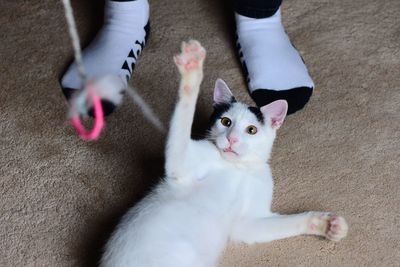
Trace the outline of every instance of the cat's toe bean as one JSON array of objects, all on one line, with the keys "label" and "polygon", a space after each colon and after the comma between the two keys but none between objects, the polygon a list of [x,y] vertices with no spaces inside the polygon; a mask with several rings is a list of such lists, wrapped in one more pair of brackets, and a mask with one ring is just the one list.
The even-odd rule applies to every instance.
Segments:
[{"label": "cat's toe bean", "polygon": [[326,238],[333,241],[338,241],[340,240],[346,236],[348,231],[348,227],[347,223],[343,217],[339,216],[332,216],[329,222],[329,226],[328,230],[326,234]]},{"label": "cat's toe bean", "polygon": [[181,48],[181,53],[173,58],[175,62],[178,67],[184,67],[182,70],[185,72],[189,72],[193,70],[196,70],[201,68],[201,64],[204,59],[206,54],[205,50],[198,41],[194,40],[190,40],[189,42],[183,42]]},{"label": "cat's toe bean", "polygon": [[332,241],[339,241],[347,235],[348,230],[348,226],[344,218],[327,212],[312,212],[307,224],[307,228],[306,232],[309,234],[321,235]]}]

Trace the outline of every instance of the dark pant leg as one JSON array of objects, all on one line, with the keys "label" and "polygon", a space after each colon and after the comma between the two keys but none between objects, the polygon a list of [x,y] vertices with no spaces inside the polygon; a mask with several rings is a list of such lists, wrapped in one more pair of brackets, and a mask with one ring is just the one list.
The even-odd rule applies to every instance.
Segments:
[{"label": "dark pant leg", "polygon": [[254,18],[264,18],[269,17],[275,14],[279,8],[282,2],[282,0],[234,0],[233,3],[234,8],[237,13],[244,16]]}]

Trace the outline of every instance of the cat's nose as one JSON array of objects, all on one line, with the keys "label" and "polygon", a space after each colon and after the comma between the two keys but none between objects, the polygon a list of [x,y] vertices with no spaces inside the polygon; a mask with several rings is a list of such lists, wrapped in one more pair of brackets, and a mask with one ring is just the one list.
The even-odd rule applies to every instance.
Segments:
[{"label": "cat's nose", "polygon": [[230,144],[231,145],[237,142],[238,141],[237,137],[233,136],[228,136],[228,140]]}]

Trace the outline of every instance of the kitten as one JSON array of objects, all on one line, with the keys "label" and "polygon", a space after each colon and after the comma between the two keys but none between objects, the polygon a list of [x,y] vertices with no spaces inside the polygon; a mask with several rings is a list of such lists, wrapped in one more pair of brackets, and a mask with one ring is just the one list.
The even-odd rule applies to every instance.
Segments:
[{"label": "kitten", "polygon": [[155,266],[170,267],[192,267],[215,266],[228,240],[249,243],[268,242],[274,240],[305,234],[323,236],[330,240],[337,241],[346,236],[348,227],[344,219],[326,212],[309,212],[291,215],[279,215],[271,211],[273,183],[268,161],[275,136],[286,115],[287,109],[287,101],[279,100],[258,109],[237,102],[226,84],[221,80],[217,80],[214,92],[214,110],[209,136],[206,140],[195,141],[191,139],[191,128],[200,85],[203,75],[202,67],[205,56],[205,50],[198,42],[193,40],[182,44],[182,53],[174,58],[181,75],[179,98],[172,119],[166,149],[166,175],[164,180],[145,198],[125,215],[106,246],[101,262],[102,267],[151,267]]}]

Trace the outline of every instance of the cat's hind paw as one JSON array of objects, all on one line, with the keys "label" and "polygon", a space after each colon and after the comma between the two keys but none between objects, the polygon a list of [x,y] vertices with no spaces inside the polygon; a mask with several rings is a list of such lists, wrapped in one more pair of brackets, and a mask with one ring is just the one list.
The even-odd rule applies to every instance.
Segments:
[{"label": "cat's hind paw", "polygon": [[174,56],[174,61],[182,75],[199,71],[201,72],[206,53],[205,49],[201,45],[198,41],[194,40],[190,40],[189,42],[183,42],[181,46],[181,54]]},{"label": "cat's hind paw", "polygon": [[331,214],[332,213],[321,213],[317,214],[313,214],[307,225],[307,232],[310,234],[314,234],[323,236],[329,240],[337,242],[346,236],[348,231],[348,226],[346,221],[343,217]]},{"label": "cat's hind paw", "polygon": [[348,230],[348,226],[346,221],[343,217],[334,215],[330,218],[329,222],[329,226],[326,233],[325,237],[330,240],[335,242],[339,241],[347,235]]}]

